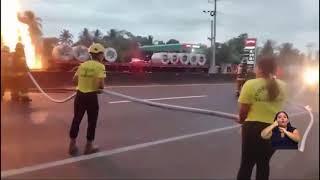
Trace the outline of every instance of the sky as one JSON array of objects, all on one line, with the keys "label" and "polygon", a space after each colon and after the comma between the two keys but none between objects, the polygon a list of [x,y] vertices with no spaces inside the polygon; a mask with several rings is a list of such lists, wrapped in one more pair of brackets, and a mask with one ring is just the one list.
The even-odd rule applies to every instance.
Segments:
[{"label": "sky", "polygon": [[[134,34],[143,36],[152,35],[155,40],[161,40],[166,41],[172,38],[179,40],[182,43],[201,43],[210,46],[210,42],[207,37],[210,37],[210,22],[213,18],[208,14],[202,12],[214,9],[214,4],[207,2],[212,0],[20,0],[23,10],[33,10],[38,17],[42,18],[44,36],[51,37],[53,36],[58,37],[62,29],[67,29],[72,33],[76,40],[80,32],[86,27],[93,31],[97,29],[101,30],[104,34],[112,28],[120,30],[124,29]],[[267,39],[272,39],[279,45],[285,42],[290,42],[301,51],[306,52],[308,43],[313,43],[315,51],[319,49],[319,0],[217,0],[217,22],[216,35],[217,42],[224,42],[231,38],[235,37],[242,33],[248,33],[250,38],[257,38],[260,47]]]}]

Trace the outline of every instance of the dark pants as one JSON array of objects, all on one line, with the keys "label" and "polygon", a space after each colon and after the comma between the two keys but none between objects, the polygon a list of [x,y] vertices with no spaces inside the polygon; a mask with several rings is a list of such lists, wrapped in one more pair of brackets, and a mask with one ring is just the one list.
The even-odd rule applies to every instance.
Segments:
[{"label": "dark pants", "polygon": [[237,84],[237,88],[236,92],[240,92],[242,87],[246,81],[245,79],[237,79],[236,84]]},{"label": "dark pants", "polygon": [[5,91],[9,89],[9,83],[11,79],[9,78],[11,77],[5,76],[2,75],[1,78],[1,97],[3,97],[5,92]]},{"label": "dark pants", "polygon": [[95,132],[97,121],[99,109],[98,98],[97,92],[83,93],[79,91],[78,91],[75,98],[74,105],[74,116],[70,131],[70,138],[74,139],[77,138],[78,133],[80,124],[85,112],[87,112],[88,119],[87,136],[87,140],[89,141],[93,141],[95,137]]},{"label": "dark pants", "polygon": [[259,122],[245,122],[242,127],[242,148],[241,163],[237,178],[239,180],[250,180],[251,176],[254,165],[256,165],[256,180],[269,180],[269,170],[270,172],[269,163],[271,158],[275,151],[272,149],[271,140],[265,140],[261,138],[261,131],[265,128],[271,124]]},{"label": "dark pants", "polygon": [[15,99],[22,97],[26,97],[28,92],[28,88],[26,82],[27,78],[26,80],[25,76],[21,75],[19,76],[14,76],[10,79],[12,80],[11,85],[11,96],[14,100]]}]

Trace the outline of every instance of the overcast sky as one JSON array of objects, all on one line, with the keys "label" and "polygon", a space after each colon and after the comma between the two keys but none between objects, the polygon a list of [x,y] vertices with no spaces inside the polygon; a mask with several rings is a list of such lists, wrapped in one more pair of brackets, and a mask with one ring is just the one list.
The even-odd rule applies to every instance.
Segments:
[{"label": "overcast sky", "polygon": [[[21,8],[34,11],[37,15],[43,19],[43,30],[45,36],[58,36],[62,29],[68,29],[77,38],[81,30],[86,27],[93,31],[98,28],[104,33],[112,28],[128,30],[135,35],[153,35],[155,40],[167,40],[174,38],[184,43],[201,43],[211,45],[207,39],[210,35],[210,24],[211,16],[202,12],[204,10],[213,10],[214,5],[207,2],[209,0],[19,0],[23,3]],[[302,51],[306,51],[306,43],[314,42],[317,50],[319,46],[319,0],[217,0],[217,42],[223,42],[242,33],[248,32],[249,37],[257,37],[260,45],[268,39],[272,39],[279,43],[286,42],[291,42]]]}]

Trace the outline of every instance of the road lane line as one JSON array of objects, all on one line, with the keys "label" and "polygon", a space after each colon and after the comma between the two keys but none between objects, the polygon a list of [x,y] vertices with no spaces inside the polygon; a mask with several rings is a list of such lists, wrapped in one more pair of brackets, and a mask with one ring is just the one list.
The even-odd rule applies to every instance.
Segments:
[{"label": "road lane line", "polygon": [[240,127],[240,125],[232,125],[234,126],[229,126],[221,128],[213,129],[196,133],[188,134],[180,136],[173,137],[150,142],[133,145],[125,147],[118,148],[97,153],[89,155],[83,155],[62,160],[55,161],[31,166],[23,167],[23,168],[1,171],[1,178],[5,178],[11,176],[27,173],[50,168],[60,166],[77,162],[87,160],[94,159],[94,158],[110,156],[116,154],[131,151],[140,149],[157,145],[172,142],[190,138],[198,136],[201,136],[219,132],[236,128]]},{"label": "road lane line", "polygon": [[143,85],[136,85],[128,86],[130,85],[126,86],[111,86],[113,85],[105,87],[105,89],[114,88],[132,88],[130,87],[134,88],[137,87],[141,88],[156,87],[169,87],[173,86],[171,87],[187,86],[200,86],[217,85],[231,85],[235,83],[202,83],[204,84],[201,83],[197,84],[171,84],[173,85],[167,84],[159,84]]},{"label": "road lane line", "polygon": [[[159,98],[147,99],[143,99],[141,100],[156,101],[167,100],[182,99],[198,98],[207,97],[207,95],[200,95],[198,96],[188,96],[172,97]],[[126,103],[133,102],[128,100],[125,100],[121,101],[112,101],[108,103],[110,104]]]}]

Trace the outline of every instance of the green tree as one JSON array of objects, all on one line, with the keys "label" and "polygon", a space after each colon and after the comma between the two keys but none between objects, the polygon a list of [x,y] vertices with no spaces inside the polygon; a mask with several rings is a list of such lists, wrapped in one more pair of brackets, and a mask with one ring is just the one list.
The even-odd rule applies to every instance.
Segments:
[{"label": "green tree", "polygon": [[71,39],[73,39],[73,35],[71,34],[69,30],[63,29],[60,34],[59,38],[59,42],[63,44],[65,44],[71,46],[73,44],[73,40]]},{"label": "green tree", "polygon": [[166,44],[178,44],[179,42],[179,41],[175,39],[171,39],[167,41]]},{"label": "green tree", "polygon": [[146,45],[153,45],[153,36],[149,35],[148,36],[148,37]]},{"label": "green tree", "polygon": [[108,36],[110,39],[114,39],[118,37],[118,33],[117,30],[113,29],[112,29],[108,32]]},{"label": "green tree", "polygon": [[93,38],[88,29],[87,28],[83,28],[85,29],[80,33],[78,43],[77,41],[76,45],[82,45],[88,47],[93,43]]},{"label": "green tree", "polygon": [[284,43],[280,45],[279,50],[280,52],[278,58],[278,62],[280,66],[288,66],[301,63],[302,59],[301,60],[302,56],[299,51],[299,50],[294,48],[292,43]]},{"label": "green tree", "polygon": [[139,36],[135,36],[133,39],[134,41],[138,43],[142,46],[147,45],[153,45],[153,36],[149,35],[148,37]]},{"label": "green tree", "polygon": [[238,37],[230,39],[227,43],[226,43],[229,48],[230,54],[229,58],[227,62],[240,63],[241,55],[244,48],[244,45],[245,39],[249,38],[247,33],[243,33],[238,36]]},{"label": "green tree", "polygon": [[[103,42],[106,47],[112,47],[116,49],[118,56],[117,61],[126,62],[132,61],[131,60],[130,51],[134,43],[133,44],[133,39],[135,38],[133,34],[125,30],[121,30],[119,31],[115,29],[110,29],[107,33],[102,39],[103,39]],[[125,38],[126,35],[129,38]]]},{"label": "green tree", "polygon": [[130,33],[125,30],[110,29],[110,31],[108,31],[106,36],[104,36],[104,40],[108,41],[112,40],[111,41],[116,39],[119,38],[124,38],[124,35],[131,35],[131,33]]},{"label": "green tree", "polygon": [[98,43],[102,43],[103,34],[102,33],[99,29],[96,29],[93,33],[93,42]]},{"label": "green tree", "polygon": [[218,44],[220,46],[217,46],[216,51],[216,64],[220,65],[224,63],[234,63],[234,58],[233,60],[231,50],[230,48],[226,43]]},{"label": "green tree", "polygon": [[259,54],[258,57],[267,56],[275,56],[274,52],[275,44],[276,44],[275,42],[271,40],[267,40],[264,44],[264,45]]}]

